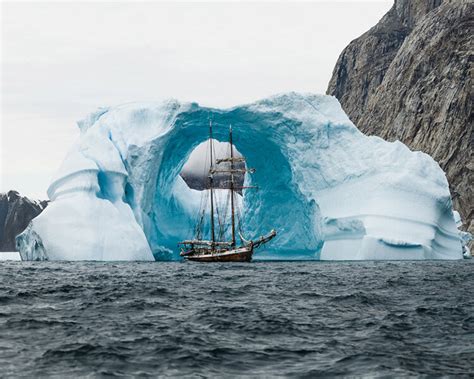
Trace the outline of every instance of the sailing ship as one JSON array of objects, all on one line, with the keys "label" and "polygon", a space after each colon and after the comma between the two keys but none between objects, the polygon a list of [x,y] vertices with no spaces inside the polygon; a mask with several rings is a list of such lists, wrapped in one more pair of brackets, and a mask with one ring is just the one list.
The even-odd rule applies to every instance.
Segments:
[{"label": "sailing ship", "polygon": [[[209,137],[208,144],[210,152],[210,165],[208,173],[208,191],[203,191],[210,199],[210,210],[209,214],[210,227],[208,239],[203,239],[203,228],[206,211],[207,202],[202,202],[194,238],[180,242],[181,250],[180,255],[189,261],[212,262],[250,262],[255,249],[268,242],[276,236],[276,231],[272,229],[269,234],[260,237],[254,240],[246,240],[243,235],[240,213],[236,206],[236,196],[241,196],[237,192],[253,188],[252,186],[236,186],[236,176],[255,172],[255,169],[247,169],[245,165],[245,158],[241,156],[235,156],[234,151],[231,125],[229,129],[229,137],[230,153],[228,157],[218,159],[214,159],[212,128],[212,120],[209,122]],[[230,239],[226,238],[226,231],[229,223],[226,219],[226,212],[219,212],[219,208],[216,202],[216,190],[228,189],[230,200]],[[228,187],[220,185],[216,186],[215,179],[217,175],[226,175],[228,179]],[[236,226],[238,231],[239,244],[237,243]],[[216,229],[216,212],[218,225]],[[228,208],[226,203],[224,210]]]}]

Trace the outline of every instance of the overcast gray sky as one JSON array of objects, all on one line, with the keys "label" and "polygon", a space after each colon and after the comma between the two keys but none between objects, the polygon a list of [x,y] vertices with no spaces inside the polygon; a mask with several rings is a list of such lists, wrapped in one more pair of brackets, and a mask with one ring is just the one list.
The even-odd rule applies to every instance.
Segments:
[{"label": "overcast gray sky", "polygon": [[335,63],[342,49],[352,40],[373,26],[391,6],[393,0],[354,1],[255,3],[227,3],[79,2],[28,3],[14,2],[1,4],[1,145],[0,162],[1,172],[0,191],[15,189],[30,197],[45,198],[49,181],[79,133],[75,122],[98,107],[133,101],[153,101],[172,97],[185,101],[196,101],[204,105],[227,107],[256,100],[279,92],[296,91],[324,93]]}]

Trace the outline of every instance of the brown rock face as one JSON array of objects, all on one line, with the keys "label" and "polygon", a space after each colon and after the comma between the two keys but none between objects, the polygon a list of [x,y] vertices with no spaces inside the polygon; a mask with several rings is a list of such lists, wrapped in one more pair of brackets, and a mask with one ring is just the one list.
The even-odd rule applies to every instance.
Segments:
[{"label": "brown rock face", "polygon": [[474,198],[472,193],[474,164],[473,155],[474,137],[473,102],[474,2],[469,0],[438,1],[434,0],[396,0],[392,8],[376,26],[350,44],[340,56],[333,73],[327,93],[336,96],[351,119],[364,133],[377,135],[390,141],[399,139],[413,150],[420,150],[431,155],[446,173],[450,184],[454,207],[460,212],[466,227],[470,232],[474,233]]},{"label": "brown rock face", "polygon": [[18,235],[27,227],[30,221],[41,213],[47,205],[47,201],[40,201],[42,202],[33,201],[25,197],[20,196],[18,192],[14,191],[10,191],[7,193],[0,193],[0,252],[16,251],[15,238]]}]

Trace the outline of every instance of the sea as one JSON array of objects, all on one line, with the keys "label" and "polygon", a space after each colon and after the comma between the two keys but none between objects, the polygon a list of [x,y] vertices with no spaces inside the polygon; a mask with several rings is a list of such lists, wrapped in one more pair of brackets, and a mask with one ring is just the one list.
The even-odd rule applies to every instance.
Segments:
[{"label": "sea", "polygon": [[182,262],[126,263],[73,262],[0,262],[0,377],[161,377],[314,377],[339,375],[361,377],[403,377],[474,376],[474,260],[459,261],[337,262],[269,262],[210,264]]}]

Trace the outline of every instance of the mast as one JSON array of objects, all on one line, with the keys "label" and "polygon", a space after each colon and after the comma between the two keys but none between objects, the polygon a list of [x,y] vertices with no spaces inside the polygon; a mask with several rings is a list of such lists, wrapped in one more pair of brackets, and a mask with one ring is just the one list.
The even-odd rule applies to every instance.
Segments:
[{"label": "mast", "polygon": [[233,146],[232,131],[232,127],[230,124],[229,131],[229,135],[230,149],[231,147],[230,154],[230,165],[231,167],[230,172],[231,180],[230,184],[231,198],[231,216],[232,238],[232,246],[236,246],[235,231],[235,222],[234,199],[234,165]]},{"label": "mast", "polygon": [[209,135],[210,157],[210,162],[209,177],[210,197],[211,213],[210,211],[211,231],[211,237],[212,245],[210,246],[214,247],[215,239],[214,213],[213,189],[213,157],[212,134],[212,120],[210,120],[209,129]]}]

